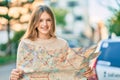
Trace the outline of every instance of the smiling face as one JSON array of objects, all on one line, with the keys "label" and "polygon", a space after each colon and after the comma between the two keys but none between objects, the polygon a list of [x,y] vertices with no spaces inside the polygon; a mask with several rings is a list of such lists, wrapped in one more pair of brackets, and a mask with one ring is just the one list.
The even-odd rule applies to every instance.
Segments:
[{"label": "smiling face", "polygon": [[40,37],[43,36],[50,36],[50,33],[53,27],[52,28],[53,22],[51,16],[45,11],[41,14],[40,19],[38,23],[38,27],[37,27]]},{"label": "smiling face", "polygon": [[47,38],[54,37],[55,38],[56,37],[55,32],[55,19],[54,14],[50,8],[48,6],[44,5],[41,5],[37,6],[34,10],[31,15],[31,18],[30,18],[27,30],[22,39],[27,38],[34,41],[35,40],[41,38]]}]

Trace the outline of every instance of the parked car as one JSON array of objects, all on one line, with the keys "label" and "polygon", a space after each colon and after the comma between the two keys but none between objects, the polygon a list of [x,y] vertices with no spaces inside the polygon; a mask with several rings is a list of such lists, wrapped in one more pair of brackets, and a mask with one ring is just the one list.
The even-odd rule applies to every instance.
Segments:
[{"label": "parked car", "polygon": [[98,80],[120,80],[120,38],[116,39],[109,39],[101,41],[100,46],[99,44],[98,50],[100,51],[100,55],[98,57],[96,61],[95,67],[93,68],[95,68]]}]

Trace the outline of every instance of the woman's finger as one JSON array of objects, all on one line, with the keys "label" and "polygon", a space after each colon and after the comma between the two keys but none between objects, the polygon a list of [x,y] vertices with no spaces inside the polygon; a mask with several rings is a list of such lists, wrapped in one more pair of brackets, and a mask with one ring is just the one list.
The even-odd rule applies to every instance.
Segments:
[{"label": "woman's finger", "polygon": [[87,77],[89,77],[93,75],[93,71],[90,67],[85,73],[84,71],[84,76]]},{"label": "woman's finger", "polygon": [[18,80],[21,76],[22,78],[22,71],[18,69],[13,69],[11,73],[10,80]]},{"label": "woman's finger", "polygon": [[11,75],[10,78],[10,80],[14,80],[14,79],[18,80],[19,78],[19,76],[13,75]]},{"label": "woman's finger", "polygon": [[88,74],[92,72],[93,70],[90,68],[88,68],[86,72],[83,74]]},{"label": "woman's finger", "polygon": [[24,74],[24,72],[21,68],[17,68],[17,70],[20,74]]},{"label": "woman's finger", "polygon": [[19,72],[13,71],[10,73],[13,75],[19,75]]}]

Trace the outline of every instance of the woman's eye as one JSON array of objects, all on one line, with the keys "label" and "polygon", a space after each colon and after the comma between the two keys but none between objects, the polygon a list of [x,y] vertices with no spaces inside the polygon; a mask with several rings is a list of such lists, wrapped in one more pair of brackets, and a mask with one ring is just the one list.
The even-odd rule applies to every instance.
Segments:
[{"label": "woman's eye", "polygon": [[46,21],[51,22],[53,20],[49,19],[45,19],[47,20],[40,19],[40,22]]},{"label": "woman's eye", "polygon": [[43,20],[40,20],[41,23]]},{"label": "woman's eye", "polygon": [[51,19],[47,19],[47,21],[53,21]]}]

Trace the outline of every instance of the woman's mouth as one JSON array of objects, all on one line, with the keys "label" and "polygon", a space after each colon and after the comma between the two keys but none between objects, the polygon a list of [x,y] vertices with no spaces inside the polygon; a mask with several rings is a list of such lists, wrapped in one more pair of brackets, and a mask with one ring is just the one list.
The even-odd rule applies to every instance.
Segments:
[{"label": "woman's mouth", "polygon": [[41,27],[41,29],[46,30],[49,28],[47,27]]}]

